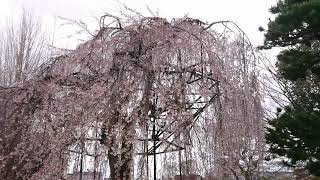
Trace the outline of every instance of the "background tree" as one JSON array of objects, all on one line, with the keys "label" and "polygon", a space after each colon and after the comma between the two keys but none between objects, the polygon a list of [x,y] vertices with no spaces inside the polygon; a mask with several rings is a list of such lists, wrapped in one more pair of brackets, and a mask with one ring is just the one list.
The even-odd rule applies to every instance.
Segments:
[{"label": "background tree", "polygon": [[15,21],[16,20],[9,20],[6,24],[2,24],[0,31],[1,38],[0,41],[0,86],[8,86],[30,79],[34,75],[41,64],[48,59],[48,55],[49,51],[48,46],[49,38],[45,34],[38,20],[26,11],[23,11],[19,18]]},{"label": "background tree", "polygon": [[319,106],[320,96],[320,76],[320,54],[319,50],[320,30],[320,1],[316,0],[280,0],[275,7],[270,8],[270,12],[275,15],[275,19],[269,22],[268,29],[265,34],[265,40],[262,49],[269,49],[275,47],[285,47],[285,50],[281,51],[277,58],[276,64],[278,76],[287,88],[284,95],[288,97],[290,104],[284,109],[279,108],[277,117],[269,122],[267,129],[268,133],[266,137],[267,141],[270,145],[270,151],[278,156],[283,156],[289,159],[284,163],[294,167],[301,166],[307,168],[311,174],[320,176],[320,136],[319,132],[320,126]]}]

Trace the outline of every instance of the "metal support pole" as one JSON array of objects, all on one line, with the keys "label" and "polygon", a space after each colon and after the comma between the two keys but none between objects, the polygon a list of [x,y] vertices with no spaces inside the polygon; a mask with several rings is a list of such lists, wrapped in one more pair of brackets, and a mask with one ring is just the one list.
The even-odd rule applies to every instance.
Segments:
[{"label": "metal support pole", "polygon": [[152,134],[153,140],[154,145],[153,143],[154,152],[153,150],[154,160],[154,180],[156,180],[156,142],[157,138],[156,137],[156,132],[155,121],[154,119],[153,128]]},{"label": "metal support pole", "polygon": [[82,176],[83,166],[83,153],[84,149],[83,151],[84,147],[83,148],[84,145],[81,141],[81,147],[80,162],[80,169],[79,176],[79,180],[82,180]]},{"label": "metal support pole", "polygon": [[182,167],[181,160],[181,148],[179,151],[179,170],[180,180],[182,180],[182,168],[181,165]]},{"label": "metal support pole", "polygon": [[146,132],[147,136],[146,134],[146,139],[144,147],[145,149],[145,153],[147,153],[146,158],[146,168],[147,180],[149,180],[149,160],[148,151],[148,147],[149,141],[148,143],[149,131],[148,133],[149,129],[147,124],[146,126]]}]

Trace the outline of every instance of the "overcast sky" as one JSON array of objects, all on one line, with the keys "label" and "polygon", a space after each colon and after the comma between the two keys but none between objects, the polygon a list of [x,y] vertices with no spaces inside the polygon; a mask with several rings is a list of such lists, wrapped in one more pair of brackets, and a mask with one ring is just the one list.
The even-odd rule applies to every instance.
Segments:
[{"label": "overcast sky", "polygon": [[[260,25],[265,27],[271,15],[268,10],[271,6],[275,4],[277,0],[129,0],[125,1],[120,1],[129,7],[142,12],[147,16],[151,14],[147,11],[147,5],[154,12],[159,12],[159,15],[170,19],[182,17],[187,14],[189,17],[198,18],[205,22],[211,22],[221,20],[231,20],[237,23],[246,33],[254,45],[258,45],[262,43],[263,39],[263,34],[257,30]],[[119,9],[120,4],[115,0],[0,0],[0,14],[2,22],[5,18],[17,16],[18,12],[21,11],[22,7],[39,17],[45,22],[45,26],[52,30],[55,22],[53,19],[58,16],[74,19],[89,19],[94,16],[98,17],[105,12],[116,13]],[[55,41],[60,45],[67,47],[70,42],[66,41],[66,37],[70,32],[65,27],[61,27],[56,25]],[[61,44],[66,43],[65,46]]]}]

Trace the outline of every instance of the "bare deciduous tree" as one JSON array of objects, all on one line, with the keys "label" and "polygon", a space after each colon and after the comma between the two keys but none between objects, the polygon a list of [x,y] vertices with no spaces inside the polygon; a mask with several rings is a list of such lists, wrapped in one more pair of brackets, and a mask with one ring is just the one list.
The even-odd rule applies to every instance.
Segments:
[{"label": "bare deciduous tree", "polygon": [[0,86],[9,86],[15,83],[19,83],[31,78],[35,73],[39,67],[48,57],[48,37],[42,29],[40,23],[30,14],[24,11],[21,16],[16,22],[12,20],[3,25],[0,31],[1,38],[0,43]]}]

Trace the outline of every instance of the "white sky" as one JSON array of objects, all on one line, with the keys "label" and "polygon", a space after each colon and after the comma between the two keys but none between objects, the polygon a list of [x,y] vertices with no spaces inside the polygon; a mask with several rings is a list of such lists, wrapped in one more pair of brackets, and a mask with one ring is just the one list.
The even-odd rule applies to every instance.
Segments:
[{"label": "white sky", "polygon": [[[197,18],[205,22],[211,22],[221,20],[231,20],[237,23],[244,31],[247,34],[254,45],[258,45],[262,43],[263,39],[263,34],[257,30],[260,25],[265,27],[271,15],[268,10],[272,5],[275,5],[277,0],[130,0],[124,1],[119,1],[124,3],[129,7],[137,10],[148,16],[147,6],[149,6],[152,11],[159,12],[159,15],[170,19],[182,17],[187,14],[190,17]],[[102,12],[116,13],[120,6],[117,0],[0,0],[0,19],[2,22],[5,18],[17,16],[22,7],[33,13],[44,21],[47,27],[52,30],[54,26],[54,17],[59,16],[74,19],[80,19],[84,20],[93,16],[98,17],[104,13]],[[70,46],[70,41],[66,40],[66,36],[73,33],[65,27],[60,27],[56,25],[55,44],[66,47]]]}]

